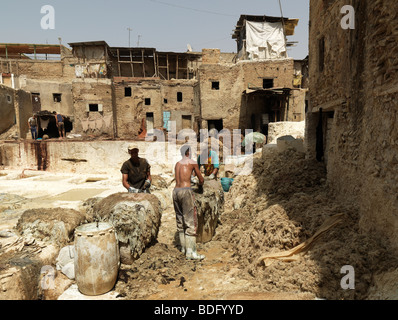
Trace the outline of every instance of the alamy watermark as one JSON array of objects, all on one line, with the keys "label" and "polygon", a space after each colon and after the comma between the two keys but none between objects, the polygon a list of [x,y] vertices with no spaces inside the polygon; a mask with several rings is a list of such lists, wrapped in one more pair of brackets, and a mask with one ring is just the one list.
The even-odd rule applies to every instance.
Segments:
[{"label": "alamy watermark", "polygon": [[351,289],[351,290],[355,289],[355,271],[353,266],[349,265],[345,265],[341,268],[340,273],[345,274],[341,280],[340,284],[342,289],[347,290],[347,289]]},{"label": "alamy watermark", "polygon": [[[170,130],[167,135],[167,147],[166,144],[166,138],[164,132],[158,129],[154,129],[147,136],[145,141],[154,143],[148,145],[145,156],[154,162],[171,165],[180,160],[177,156],[180,156],[179,150],[183,143],[187,144],[191,147],[192,153],[192,157],[195,161],[200,154],[200,164],[207,164],[210,156],[211,163],[215,164],[214,159],[222,157],[223,161],[218,162],[226,165],[230,164],[235,166],[235,175],[250,175],[253,168],[253,152],[253,140],[249,137],[253,132],[252,128],[244,131],[246,138],[242,138],[242,129],[235,129],[231,131],[227,129],[219,131],[215,129],[203,129],[199,130],[199,137],[193,129],[183,129],[176,133],[176,121],[169,121]],[[217,157],[212,157],[211,153]],[[241,145],[244,140],[244,146]]]},{"label": "alamy watermark", "polygon": [[345,14],[340,23],[343,30],[351,29],[355,29],[355,9],[350,5],[346,5],[342,7],[340,11],[341,14]]},{"label": "alamy watermark", "polygon": [[[45,5],[41,7],[40,13],[44,15],[41,19],[40,25],[43,30],[51,29],[51,30],[55,29],[55,8],[51,5]],[[349,29],[355,29],[355,9],[350,5],[346,5],[341,8],[340,13],[344,15],[340,23],[342,28],[346,30]]]},{"label": "alamy watermark", "polygon": [[42,275],[40,283],[41,288],[44,290],[53,290],[55,286],[54,285],[55,274],[55,270],[52,266],[46,265],[42,267],[41,270],[40,274]]},{"label": "alamy watermark", "polygon": [[45,14],[44,15],[41,19],[40,25],[43,30],[54,29],[55,29],[55,10],[53,6],[49,5],[45,5],[41,7],[41,14]]}]

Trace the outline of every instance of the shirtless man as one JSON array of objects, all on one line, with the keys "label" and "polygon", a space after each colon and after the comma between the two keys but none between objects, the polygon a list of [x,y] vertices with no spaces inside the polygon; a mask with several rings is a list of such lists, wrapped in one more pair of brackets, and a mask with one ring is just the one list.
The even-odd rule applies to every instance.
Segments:
[{"label": "shirtless man", "polygon": [[176,185],[173,191],[173,202],[176,215],[177,229],[179,236],[181,247],[181,252],[186,255],[186,258],[190,260],[202,260],[206,257],[197,253],[196,244],[197,231],[198,221],[193,192],[191,188],[191,176],[194,171],[199,181],[199,185],[202,186],[204,182],[204,179],[200,172],[198,164],[193,160],[191,158],[191,149],[189,145],[184,145],[181,149],[182,160],[178,161],[175,167],[175,175]]}]

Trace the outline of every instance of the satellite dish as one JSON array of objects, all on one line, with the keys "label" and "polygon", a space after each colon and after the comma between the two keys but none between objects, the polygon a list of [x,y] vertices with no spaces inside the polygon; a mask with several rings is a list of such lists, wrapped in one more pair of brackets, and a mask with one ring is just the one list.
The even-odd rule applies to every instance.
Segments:
[{"label": "satellite dish", "polygon": [[191,52],[193,51],[191,45],[189,44],[187,44],[187,48],[188,50],[186,51]]}]

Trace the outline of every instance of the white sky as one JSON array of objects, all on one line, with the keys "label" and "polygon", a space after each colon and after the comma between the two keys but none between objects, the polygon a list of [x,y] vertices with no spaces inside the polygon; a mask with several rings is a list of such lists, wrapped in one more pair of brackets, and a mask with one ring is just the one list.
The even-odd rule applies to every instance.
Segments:
[{"label": "white sky", "polygon": [[[185,52],[189,43],[194,51],[200,51],[204,48],[218,48],[223,52],[236,52],[236,43],[231,35],[241,14],[277,16],[281,16],[278,0],[140,0],[19,0],[3,2],[0,6],[1,10],[0,29],[0,43],[17,43],[58,44],[60,36],[64,45],[73,42],[105,40],[110,46],[129,46],[129,32],[127,28],[131,28],[130,39],[131,46],[151,47],[161,51]],[[300,19],[295,31],[295,35],[288,37],[288,41],[299,41],[296,47],[289,49],[289,56],[299,60],[306,57],[308,53],[308,36],[309,0],[280,0],[284,17]],[[41,21],[44,16],[40,11],[43,5],[52,5],[55,10],[55,30],[42,30]]]}]

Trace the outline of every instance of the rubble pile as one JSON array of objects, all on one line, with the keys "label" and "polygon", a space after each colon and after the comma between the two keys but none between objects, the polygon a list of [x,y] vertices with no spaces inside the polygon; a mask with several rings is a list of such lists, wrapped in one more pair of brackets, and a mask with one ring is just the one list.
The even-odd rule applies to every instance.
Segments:
[{"label": "rubble pile", "polygon": [[26,237],[30,237],[46,242],[55,244],[60,248],[70,242],[73,237],[74,230],[78,226],[85,220],[85,215],[78,211],[72,209],[58,208],[49,209],[47,208],[42,208],[38,209],[30,209],[23,212],[17,223],[16,230],[22,235]]},{"label": "rubble pile", "polygon": [[[225,196],[228,208],[222,217],[222,229],[218,234],[219,239],[226,237],[227,242],[234,251],[235,260],[241,265],[241,276],[255,279],[257,284],[253,290],[272,292],[308,292],[325,299],[366,299],[369,289],[372,285],[372,275],[395,268],[398,260],[390,254],[381,237],[375,238],[361,232],[359,228],[359,217],[357,208],[354,204],[338,202],[328,188],[323,164],[305,158],[304,154],[290,149],[283,152],[272,150],[254,159],[252,175],[236,177],[230,192]],[[294,248],[314,235],[325,221],[336,214],[342,214],[342,220],[325,233],[311,245],[310,249],[286,261],[277,260],[266,266],[258,259],[265,254],[282,252]],[[344,290],[341,286],[342,273],[341,268],[346,265],[354,266],[355,273],[355,290]]]}]

